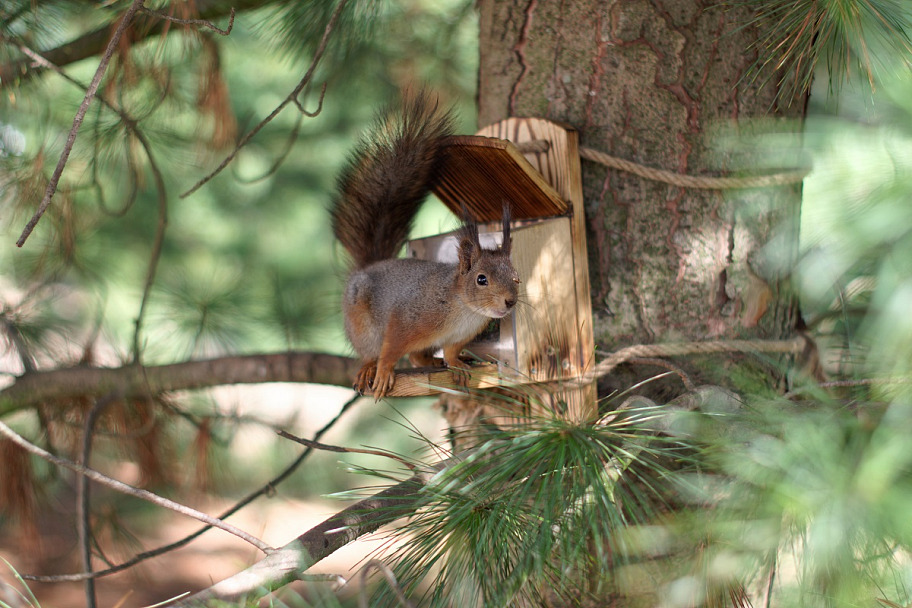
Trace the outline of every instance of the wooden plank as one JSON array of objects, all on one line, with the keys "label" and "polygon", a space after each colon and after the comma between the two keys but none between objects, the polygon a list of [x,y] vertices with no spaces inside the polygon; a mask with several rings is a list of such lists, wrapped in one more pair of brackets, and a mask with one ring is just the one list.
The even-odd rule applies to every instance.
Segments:
[{"label": "wooden plank", "polygon": [[[509,118],[479,130],[479,135],[510,140],[520,146],[533,142],[547,141],[549,145],[524,153],[525,157],[531,166],[539,172],[563,200],[571,204],[571,230],[576,302],[576,327],[580,337],[578,356],[580,372],[585,373],[593,366],[595,356],[585,223],[585,212],[583,199],[578,134],[572,127],[537,118]],[[582,415],[592,414],[591,410],[595,403],[595,388],[594,383],[580,401],[584,403],[591,402],[591,406],[583,407]]]},{"label": "wooden plank", "polygon": [[434,193],[458,216],[462,216],[462,206],[466,207],[477,222],[493,222],[501,220],[503,201],[510,203],[512,217],[516,220],[565,215],[570,209],[565,201],[532,166],[513,144],[506,140],[475,136],[454,136],[447,139],[444,146],[444,159],[440,176],[433,188]]},{"label": "wooden plank", "polygon": [[[462,386],[457,383],[456,375],[466,376],[459,372],[454,373],[444,368],[414,368],[403,370],[397,370],[395,384],[388,397],[405,397],[428,396],[451,390],[465,390]],[[498,373],[497,365],[486,363],[472,365],[466,385],[469,390],[490,388],[503,385],[504,381]]]},{"label": "wooden plank", "polygon": [[574,377],[580,373],[578,355],[580,338],[576,326],[575,282],[573,272],[569,218],[562,217],[539,221],[515,230],[512,254],[513,263],[522,280],[520,298],[515,311],[508,319],[515,324],[517,370],[528,381],[545,381]]}]

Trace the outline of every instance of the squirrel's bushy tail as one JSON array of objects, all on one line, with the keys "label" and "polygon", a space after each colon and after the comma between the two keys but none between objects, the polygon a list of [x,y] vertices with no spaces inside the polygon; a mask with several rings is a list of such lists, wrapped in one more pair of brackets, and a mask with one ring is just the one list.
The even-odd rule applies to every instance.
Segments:
[{"label": "squirrel's bushy tail", "polygon": [[378,114],[373,127],[351,154],[337,181],[338,192],[331,208],[332,226],[335,236],[351,255],[356,267],[360,268],[377,261],[395,257],[407,239],[413,219],[436,177],[440,167],[442,138],[452,134],[454,119],[451,112],[439,110],[437,101],[424,89],[415,94],[404,98],[400,106],[390,106]]}]

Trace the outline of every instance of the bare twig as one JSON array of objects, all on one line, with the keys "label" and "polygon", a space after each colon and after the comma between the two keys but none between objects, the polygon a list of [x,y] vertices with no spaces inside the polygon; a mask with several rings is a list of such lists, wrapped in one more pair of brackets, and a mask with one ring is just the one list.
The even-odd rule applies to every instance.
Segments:
[{"label": "bare twig", "polygon": [[307,110],[299,99],[295,98],[293,102],[303,116],[306,116],[312,118],[316,117],[322,112],[323,104],[327,87],[325,81],[321,88],[321,91],[316,110],[310,111]]},{"label": "bare twig", "polygon": [[[107,208],[103,191],[97,179],[97,164],[92,165],[93,174],[92,181],[98,193],[98,204],[103,213],[112,217],[121,217],[129,211],[138,196],[139,188],[137,175],[138,171],[131,156],[127,155],[130,180],[130,192],[121,208],[115,210]],[[71,76],[59,66],[21,42],[0,35],[0,39],[16,46],[21,53],[27,57],[36,65],[54,72],[68,82],[85,91],[88,87]],[[97,98],[102,104],[121,118],[121,123],[136,136],[139,132],[137,122],[122,109],[107,101],[103,95],[97,94]],[[147,141],[143,138],[138,139],[148,152]],[[98,144],[96,139],[96,149]]]},{"label": "bare twig", "polygon": [[22,247],[29,236],[49,206],[76,139],[77,133],[83,121],[86,112],[95,95],[109,63],[125,30],[130,24],[134,16],[142,5],[144,0],[134,0],[130,7],[124,14],[102,56],[98,67],[79,108],[74,118],[73,124],[57,165],[49,181],[42,201],[38,209],[27,224],[17,242],[17,247]]},{"label": "bare twig", "polygon": [[434,473],[450,465],[454,461],[449,460],[439,463],[426,472],[422,472],[367,499],[362,500],[334,515],[252,566],[202,591],[173,604],[171,608],[181,608],[222,605],[226,602],[233,603],[244,601],[249,602],[300,578],[308,568],[360,536],[374,531],[386,524],[413,513],[421,501],[421,490]]},{"label": "bare twig", "polygon": [[[142,562],[185,546],[213,527],[207,525],[193,533],[173,543],[148,551],[141,553],[122,563],[104,570],[67,575],[38,576],[34,575],[23,575],[26,579],[41,582],[73,582],[110,575],[130,568]],[[313,451],[312,447],[304,451],[278,475],[218,516],[220,520],[226,519],[258,498],[271,493],[300,466]],[[314,434],[314,440],[319,439],[334,426],[343,415],[360,399],[360,395],[356,395],[345,403],[336,416]]]},{"label": "bare twig", "polygon": [[[92,572],[92,535],[90,517],[90,488],[88,476],[80,476],[77,486],[76,511],[78,524],[77,528],[80,546],[82,554],[83,568],[84,572]],[[89,467],[93,435],[96,422],[103,409],[115,399],[114,394],[109,394],[95,402],[86,417],[83,430],[83,438],[82,455],[80,464],[85,467]],[[87,608],[95,608],[97,603],[94,580],[90,578],[84,582]]]},{"label": "bare twig", "polygon": [[272,547],[240,529],[201,512],[150,492],[130,485],[109,477],[95,470],[85,467],[66,459],[54,455],[28,441],[0,420],[0,435],[2,435],[31,454],[59,467],[65,468],[121,493],[140,499],[198,520],[236,536],[267,553],[274,551]]},{"label": "bare twig", "polygon": [[266,117],[256,125],[242,137],[235,147],[217,167],[180,196],[184,198],[192,194],[220,173],[237,155],[240,151],[253,137],[276,117],[289,104],[293,103],[298,105],[298,96],[310,82],[317,67],[325,51],[337,21],[348,0],[340,0],[324,30],[323,35],[308,69],[305,74],[289,95]]},{"label": "bare twig", "polygon": [[[97,28],[59,46],[42,51],[43,55],[56,65],[68,65],[99,54],[104,50],[110,38],[112,27],[111,23],[104,23]],[[12,60],[0,64],[0,90],[7,87],[16,86],[29,79],[40,75],[47,66],[33,63],[27,60]],[[131,35],[133,42],[137,43],[148,38],[161,34],[169,27],[170,21],[139,13],[134,18],[135,27]],[[224,18],[229,8],[224,0],[195,0],[194,4],[198,18],[210,20]],[[275,0],[232,0],[229,7],[239,12],[263,7]]]},{"label": "bare twig", "polygon": [[202,27],[210,29],[223,36],[228,36],[233,28],[235,16],[235,9],[233,6],[230,10],[228,23],[226,29],[221,29],[208,20],[202,19],[181,19],[153,9],[142,7],[141,11],[145,14],[153,16],[166,21],[183,25],[189,25]]},{"label": "bare twig", "polygon": [[380,456],[392,459],[398,462],[410,470],[414,471],[416,467],[414,464],[395,454],[381,450],[350,448],[319,443],[315,441],[298,437],[284,430],[280,430],[276,433],[282,437],[294,441],[312,449],[341,453],[352,453],[374,455]]},{"label": "bare twig", "polygon": [[278,169],[284,162],[292,150],[300,132],[303,121],[304,114],[299,114],[295,123],[286,141],[285,147],[279,154],[271,166],[259,176],[251,178],[243,178],[237,175],[236,178],[240,183],[250,184],[254,184],[264,180],[276,173]]},{"label": "bare twig", "polygon": [[157,269],[161,256],[165,233],[168,221],[167,208],[167,196],[164,179],[155,161],[150,147],[141,133],[135,130],[135,134],[145,149],[150,166],[156,183],[156,189],[158,193],[158,220],[155,237],[150,257],[139,310],[136,318],[133,339],[133,363],[137,364],[141,363],[141,356],[140,337],[148,301],[155,278]]},{"label": "bare twig", "polygon": [[367,578],[370,570],[375,569],[381,572],[381,573],[387,581],[400,604],[406,608],[414,608],[414,605],[407,599],[399,586],[395,576],[391,569],[385,564],[379,560],[375,559],[370,559],[363,567],[360,574],[361,582],[359,593],[359,608],[368,608],[367,593]]},{"label": "bare twig", "polygon": [[327,86],[325,82],[322,86],[317,108],[315,111],[308,111],[299,100],[295,99],[294,103],[300,111],[294,126],[286,141],[284,148],[270,167],[261,175],[255,178],[243,179],[237,176],[238,182],[252,184],[261,181],[274,174],[283,163],[293,149],[294,144],[297,140],[305,116],[312,118],[317,116],[321,113]]}]

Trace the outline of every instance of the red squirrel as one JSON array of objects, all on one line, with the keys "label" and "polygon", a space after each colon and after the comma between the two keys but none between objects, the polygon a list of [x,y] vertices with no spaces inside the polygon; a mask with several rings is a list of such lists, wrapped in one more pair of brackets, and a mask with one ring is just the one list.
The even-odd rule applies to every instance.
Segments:
[{"label": "red squirrel", "polygon": [[345,333],[364,363],[354,380],[354,388],[362,394],[370,389],[377,400],[388,394],[395,384],[394,364],[406,354],[414,366],[436,365],[433,353],[442,348],[444,365],[460,368],[459,353],[484,328],[491,318],[502,318],[511,312],[517,301],[517,285],[520,279],[510,260],[511,240],[505,205],[502,246],[484,250],[479,241],[477,226],[468,219],[458,233],[458,262],[454,264],[396,257],[408,237],[414,217],[439,173],[442,156],[442,139],[452,134],[454,119],[450,111],[440,111],[428,92],[422,91],[379,113],[371,131],[360,140],[338,178],[338,193],[331,206],[332,228],[337,239],[350,254],[353,264],[342,297]]}]

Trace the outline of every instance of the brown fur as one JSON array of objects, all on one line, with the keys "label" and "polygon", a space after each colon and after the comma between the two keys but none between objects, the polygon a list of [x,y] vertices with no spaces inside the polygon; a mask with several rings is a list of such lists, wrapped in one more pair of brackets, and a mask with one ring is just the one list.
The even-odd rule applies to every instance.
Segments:
[{"label": "brown fur", "polygon": [[433,362],[432,352],[442,347],[446,366],[460,368],[459,353],[486,325],[489,319],[508,315],[516,303],[518,276],[510,260],[509,217],[505,214],[503,247],[491,251],[481,248],[476,225],[468,220],[459,233],[457,265],[413,259],[394,259],[406,240],[415,214],[437,176],[442,156],[441,138],[451,133],[452,116],[447,112],[441,113],[425,91],[406,101],[399,112],[390,109],[380,115],[370,137],[363,139],[338,180],[339,192],[331,212],[334,233],[355,262],[342,296],[346,335],[364,362],[353,386],[362,393],[371,388],[376,399],[388,394],[395,384],[394,364],[407,354],[413,363],[424,365]]}]

